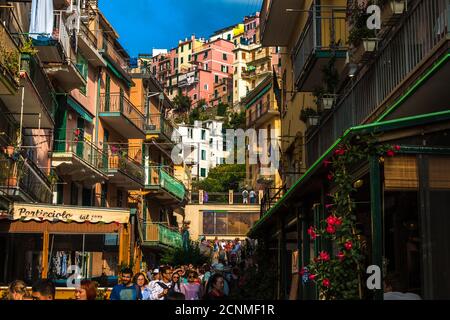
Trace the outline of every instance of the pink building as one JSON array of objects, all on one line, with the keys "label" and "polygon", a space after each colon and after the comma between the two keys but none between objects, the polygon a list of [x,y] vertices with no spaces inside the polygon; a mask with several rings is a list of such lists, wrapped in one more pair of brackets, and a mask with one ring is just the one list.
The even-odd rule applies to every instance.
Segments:
[{"label": "pink building", "polygon": [[246,16],[244,19],[244,37],[249,45],[252,44],[259,43],[259,37],[260,29],[259,31],[260,19],[260,13],[256,11],[255,15],[250,16]]}]

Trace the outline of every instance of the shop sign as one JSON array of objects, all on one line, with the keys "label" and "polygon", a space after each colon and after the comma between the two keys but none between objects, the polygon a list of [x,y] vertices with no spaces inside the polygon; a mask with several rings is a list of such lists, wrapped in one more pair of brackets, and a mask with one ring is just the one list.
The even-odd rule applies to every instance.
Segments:
[{"label": "shop sign", "polygon": [[55,206],[36,204],[30,204],[14,203],[12,213],[12,219],[17,220],[28,221],[32,220],[39,221],[50,221],[55,222],[59,221],[66,222],[76,222],[80,223],[84,222],[97,223],[119,223],[124,224],[128,223],[130,215],[130,210],[112,209],[89,207],[61,206]]}]

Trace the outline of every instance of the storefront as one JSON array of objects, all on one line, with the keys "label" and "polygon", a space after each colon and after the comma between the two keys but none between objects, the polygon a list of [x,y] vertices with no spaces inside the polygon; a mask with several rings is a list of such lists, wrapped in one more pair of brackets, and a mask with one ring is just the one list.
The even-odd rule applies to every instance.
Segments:
[{"label": "storefront", "polygon": [[119,209],[115,209],[91,207],[56,206],[47,205],[14,203],[10,211],[1,215],[0,226],[0,252],[4,253],[0,258],[0,283],[7,284],[13,280],[20,279],[30,284],[41,278],[53,279],[58,286],[66,286],[67,280],[76,270],[82,277],[99,281],[101,286],[108,286],[117,278],[119,266],[129,262],[131,249],[130,240],[130,211]]},{"label": "storefront", "polygon": [[339,253],[335,245],[320,237],[314,238],[308,231],[310,227],[318,228],[331,212],[329,196],[340,191],[334,179],[326,179],[330,171],[329,162],[343,143],[358,143],[354,140],[366,136],[374,137],[378,145],[398,146],[393,155],[368,155],[347,173],[352,179],[353,212],[363,249],[365,267],[360,280],[360,297],[364,299],[382,299],[383,290],[371,290],[365,285],[369,275],[365,272],[368,266],[375,265],[380,267],[382,279],[388,276],[395,279],[399,291],[416,293],[425,299],[450,299],[450,234],[447,230],[450,226],[450,217],[448,213],[450,202],[450,110],[361,126],[352,128],[328,150],[258,222],[250,232],[250,237],[262,239],[268,250],[273,250],[274,263],[278,266],[279,272],[275,286],[278,298],[318,299],[322,297],[314,281],[303,279],[298,273],[323,251],[329,252],[332,260]]}]

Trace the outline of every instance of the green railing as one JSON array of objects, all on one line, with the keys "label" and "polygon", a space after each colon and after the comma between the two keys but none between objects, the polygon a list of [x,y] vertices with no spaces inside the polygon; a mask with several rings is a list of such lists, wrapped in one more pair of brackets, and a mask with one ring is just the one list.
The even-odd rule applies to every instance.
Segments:
[{"label": "green railing", "polygon": [[119,113],[127,119],[143,132],[144,132],[144,127],[145,117],[137,107],[133,105],[131,101],[126,98],[123,94],[119,93],[112,93],[108,94],[102,94],[100,97],[100,116],[109,116],[108,113]]},{"label": "green railing", "polygon": [[150,223],[144,222],[143,227],[144,225],[144,241],[167,246],[174,247],[182,247],[182,237],[180,233],[176,229],[170,228],[160,223]]},{"label": "green railing", "polygon": [[90,165],[98,169],[103,169],[105,156],[101,149],[96,146],[91,142],[84,138],[84,133],[83,129],[79,129],[75,128],[70,130],[65,129],[59,130],[55,130],[54,151],[54,156],[59,153],[71,153]]},{"label": "green railing", "polygon": [[173,174],[169,173],[169,169],[162,166],[157,166],[155,167],[149,167],[150,172],[149,176],[150,180],[148,184],[149,187],[159,186],[167,191],[179,199],[181,200],[185,199],[186,191],[184,184],[173,176]]}]

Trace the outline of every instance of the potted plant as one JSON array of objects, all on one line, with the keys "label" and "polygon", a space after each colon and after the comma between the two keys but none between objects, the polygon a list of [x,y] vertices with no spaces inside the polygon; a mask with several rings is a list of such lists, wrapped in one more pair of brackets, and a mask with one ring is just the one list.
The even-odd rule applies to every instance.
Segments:
[{"label": "potted plant", "polygon": [[376,37],[376,31],[368,28],[367,25],[367,20],[369,16],[366,11],[367,4],[362,6],[358,6],[354,7],[351,11],[349,20],[351,27],[348,40],[349,43],[353,49],[352,52],[352,57],[355,63],[359,62],[366,53],[375,51],[378,41]]},{"label": "potted plant", "polygon": [[318,125],[320,117],[319,117],[318,113],[315,109],[309,108],[304,108],[306,109],[302,109],[300,116],[301,121],[302,121],[309,126],[314,126]]},{"label": "potted plant", "polygon": [[323,75],[323,79],[326,86],[326,92],[322,96],[322,107],[324,110],[328,110],[332,108],[337,98],[336,91],[339,81],[339,74],[337,69],[335,65],[336,61],[336,57],[333,56],[322,70]]}]

